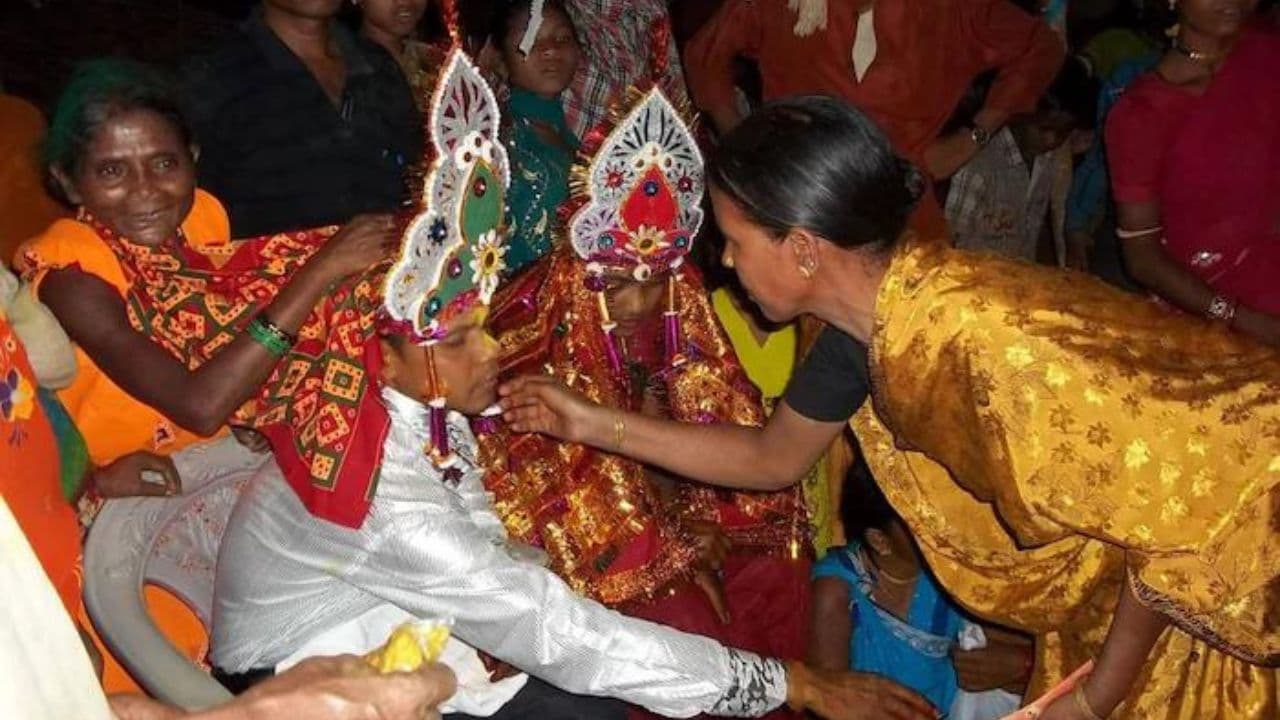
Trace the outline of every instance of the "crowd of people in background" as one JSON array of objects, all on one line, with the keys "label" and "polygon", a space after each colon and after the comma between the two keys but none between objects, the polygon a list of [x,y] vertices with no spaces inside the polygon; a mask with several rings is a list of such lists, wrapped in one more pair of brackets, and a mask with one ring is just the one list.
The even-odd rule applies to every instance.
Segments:
[{"label": "crowd of people in background", "polygon": [[[80,597],[82,543],[103,506],[120,498],[183,495],[176,456],[216,444],[273,459],[249,481],[223,537],[211,628],[170,591],[146,587],[147,610],[175,647],[241,697],[212,717],[255,717],[255,705],[307,717],[420,716],[444,702],[445,716],[549,719],[694,716],[1003,719],[1092,660],[1089,678],[1040,710],[1042,720],[1278,716],[1280,355],[1280,11],[1264,0],[673,0],[260,0],[216,48],[163,68],[116,56],[78,64],[49,108],[0,94],[0,493],[54,589],[120,719],[166,716],[97,633]],[[486,679],[464,694],[438,669],[387,679],[347,660],[292,661],[409,619],[446,616]],[[0,575],[27,573],[6,557]]]}]

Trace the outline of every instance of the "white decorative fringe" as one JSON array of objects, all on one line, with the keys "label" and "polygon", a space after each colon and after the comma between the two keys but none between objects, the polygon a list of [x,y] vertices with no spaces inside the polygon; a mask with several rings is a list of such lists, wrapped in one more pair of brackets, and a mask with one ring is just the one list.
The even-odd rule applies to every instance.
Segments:
[{"label": "white decorative fringe", "polygon": [[[544,0],[531,0],[529,18],[526,29],[520,41],[518,48],[521,53],[527,56],[532,49],[543,21]],[[824,27],[825,25],[825,7],[824,9]]]},{"label": "white decorative fringe", "polygon": [[799,37],[806,37],[818,30],[826,30],[828,22],[828,9],[827,0],[788,0],[789,9],[797,12],[797,21],[793,28],[794,34]]}]

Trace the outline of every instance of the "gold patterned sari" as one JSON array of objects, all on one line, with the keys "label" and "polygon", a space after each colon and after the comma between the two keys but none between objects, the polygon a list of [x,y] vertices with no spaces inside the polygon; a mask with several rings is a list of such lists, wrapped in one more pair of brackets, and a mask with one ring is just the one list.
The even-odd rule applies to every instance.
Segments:
[{"label": "gold patterned sari", "polygon": [[851,422],[877,478],[895,508],[908,522],[937,577],[959,602],[984,618],[1035,633],[1039,658],[1030,693],[1041,691],[1100,651],[1122,582],[1129,581],[1141,601],[1173,619],[1115,718],[1277,718],[1276,669],[1263,667],[1280,659],[1280,542],[1280,355],[1228,332],[1122,293],[1085,276],[919,243],[910,243],[895,254],[878,296],[871,359],[873,399]]}]

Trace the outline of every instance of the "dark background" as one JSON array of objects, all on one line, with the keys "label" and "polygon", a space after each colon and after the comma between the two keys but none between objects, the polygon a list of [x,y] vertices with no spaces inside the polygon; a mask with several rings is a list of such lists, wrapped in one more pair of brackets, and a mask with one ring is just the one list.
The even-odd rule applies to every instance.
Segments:
[{"label": "dark background", "polygon": [[39,8],[31,6],[31,0],[0,0],[0,78],[6,92],[28,98],[46,109],[78,60],[105,55],[121,55],[173,67],[190,53],[207,51],[248,12],[253,0],[44,0]]}]

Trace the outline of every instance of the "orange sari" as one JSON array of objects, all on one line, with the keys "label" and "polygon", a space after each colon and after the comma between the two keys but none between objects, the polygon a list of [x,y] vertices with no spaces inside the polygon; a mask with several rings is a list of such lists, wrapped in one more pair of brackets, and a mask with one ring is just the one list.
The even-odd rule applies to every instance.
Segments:
[{"label": "orange sari", "polygon": [[[84,436],[94,466],[103,466],[125,455],[141,450],[169,455],[204,438],[179,427],[161,413],[134,398],[114,383],[83,350],[76,348],[77,374],[73,385],[59,392],[59,397]],[[43,233],[22,245],[14,262],[31,282],[35,293],[49,270],[75,266],[112,286],[126,299],[130,286],[118,259],[94,229],[84,222],[68,218],[57,220]],[[182,227],[188,242],[212,253],[230,245],[229,221],[220,203],[211,195],[197,190],[194,204]]]},{"label": "orange sari", "polygon": [[[58,395],[84,437],[94,466],[102,467],[123,456],[143,449],[166,456],[204,439],[181,428],[154,409],[132,397],[108,378],[85,352],[76,347],[77,373],[74,383]],[[93,228],[72,218],[56,220],[46,231],[22,245],[14,262],[32,282],[32,292],[38,292],[39,283],[50,269],[75,266],[103,280],[125,297],[130,289],[119,261]],[[165,634],[183,654],[200,663],[208,649],[208,634],[197,616],[182,601],[158,587],[148,586],[144,592],[149,611]],[[209,194],[197,190],[193,208],[181,227],[188,241],[212,253],[230,244],[229,221],[220,203]],[[105,663],[103,681],[106,692],[137,692],[141,690],[96,634],[77,596],[75,606],[80,624],[88,630],[102,654]],[[52,468],[57,469],[56,448]],[[76,534],[76,557],[80,553]]]}]

